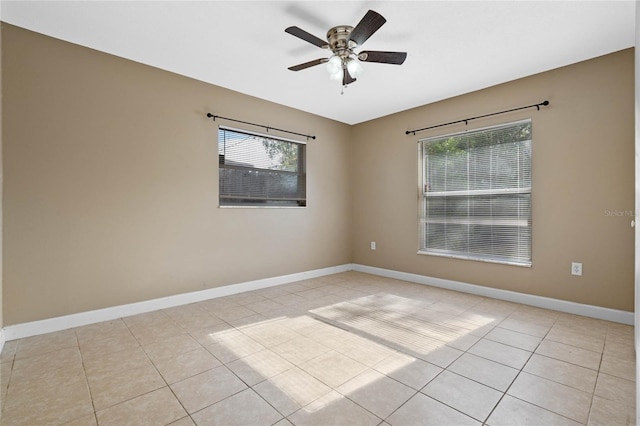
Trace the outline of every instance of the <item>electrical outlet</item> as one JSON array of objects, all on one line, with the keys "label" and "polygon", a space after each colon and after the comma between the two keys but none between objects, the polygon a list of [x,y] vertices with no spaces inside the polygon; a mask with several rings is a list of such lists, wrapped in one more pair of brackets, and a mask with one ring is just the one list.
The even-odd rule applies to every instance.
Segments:
[{"label": "electrical outlet", "polygon": [[577,276],[582,276],[582,263],[572,262],[571,267],[571,274]]},{"label": "electrical outlet", "polygon": [[376,242],[374,241],[373,240],[370,244],[371,251],[372,250],[376,250]]}]

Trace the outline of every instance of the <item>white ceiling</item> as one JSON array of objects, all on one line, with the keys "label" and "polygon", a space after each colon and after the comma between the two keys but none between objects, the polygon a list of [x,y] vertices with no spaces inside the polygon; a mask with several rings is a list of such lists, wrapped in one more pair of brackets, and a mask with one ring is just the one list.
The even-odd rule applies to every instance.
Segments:
[{"label": "white ceiling", "polygon": [[[634,1],[379,1],[254,1],[3,1],[0,6],[2,21],[54,37],[346,123],[354,124],[634,46]],[[402,66],[364,62],[364,75],[346,88],[342,96],[340,82],[330,81],[323,65],[296,72],[289,71],[286,67],[328,56],[327,51],[285,33],[284,28],[295,25],[323,39],[329,28],[338,25],[356,25],[370,8],[387,18],[387,23],[362,46],[362,50],[407,51],[409,56]],[[527,99],[522,102],[537,102],[541,99]]]}]

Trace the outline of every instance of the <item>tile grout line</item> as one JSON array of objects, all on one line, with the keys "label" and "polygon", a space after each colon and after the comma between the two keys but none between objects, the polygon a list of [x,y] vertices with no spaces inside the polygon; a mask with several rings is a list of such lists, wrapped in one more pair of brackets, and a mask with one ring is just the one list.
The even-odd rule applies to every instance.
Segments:
[{"label": "tile grout line", "polygon": [[74,329],[74,333],[76,338],[76,340],[78,347],[78,351],[80,355],[81,360],[82,368],[84,375],[85,381],[89,395],[93,412],[93,416],[96,422],[96,425],[98,425],[97,411],[95,405],[93,395],[89,381],[84,358],[80,344],[80,340],[77,333],[77,329]]},{"label": "tile grout line", "polygon": [[[269,379],[263,380],[252,386],[247,383],[223,362],[220,360],[186,330],[185,333],[193,338],[200,346],[202,348],[214,357],[221,364],[218,366],[199,373],[191,377],[201,374],[203,374],[216,368],[224,367],[247,387],[246,388],[225,397],[218,401],[217,401],[198,410],[193,413],[189,413],[168,383],[167,385],[183,408],[191,420],[195,422],[192,417],[192,415],[204,410],[227,399],[247,390],[251,390],[253,392],[276,411],[282,418],[275,422],[274,424],[286,418],[280,411],[260,395],[253,387]],[[236,327],[231,325],[221,318],[217,317],[227,324],[234,330],[236,330],[245,336],[253,340],[252,338],[244,333]],[[252,310],[244,305],[238,305],[250,310]],[[230,361],[233,362],[242,359],[241,357],[236,360]],[[263,350],[268,350],[266,346]],[[182,380],[187,380],[190,378],[186,378]],[[158,370],[158,373],[162,376]]]},{"label": "tile grout line", "polygon": [[[535,352],[543,342],[557,323],[559,316],[549,328],[536,347],[531,353],[531,355],[527,360],[518,374],[514,379],[505,392],[501,400],[507,395],[508,391],[515,382],[522,372],[538,377],[544,380],[547,380],[560,385],[565,386],[577,391],[589,393],[566,384],[531,373],[524,371],[524,369],[536,352]],[[512,395],[509,395],[512,397],[537,407],[546,411],[573,421],[577,421],[574,419],[533,403],[516,397]],[[587,424],[591,415],[591,411],[593,404],[593,400],[595,396],[595,384],[594,386],[594,390],[591,395],[587,417]],[[540,354],[537,354],[540,356],[584,368],[595,371],[586,367],[566,361]],[[604,352],[600,352],[600,362],[601,363]],[[600,374],[600,363],[597,371],[597,378]],[[492,412],[496,409],[498,404],[497,403]],[[484,423],[490,418],[491,413]],[[566,344],[569,346],[575,347],[576,346]],[[554,340],[549,340],[554,342]]]},{"label": "tile grout line", "polygon": [[[482,423],[484,425],[486,425],[491,416],[495,411],[504,398],[508,393],[511,388],[518,378],[535,353],[535,352],[541,344],[544,339],[549,333],[557,321],[557,318],[552,325],[542,338],[541,337],[540,341],[532,351],[531,351],[529,356],[522,366],[518,371],[518,372],[511,382],[507,387],[498,401]],[[499,327],[499,323],[496,327]],[[509,318],[508,316],[505,320]],[[510,331],[515,331],[514,329]],[[525,332],[521,334],[526,334]],[[508,395],[512,397],[512,395]]]},{"label": "tile grout line", "polygon": [[607,335],[608,337],[610,325],[608,323],[607,327],[607,331],[605,334],[602,350],[600,354],[600,360],[599,358],[598,368],[594,385],[593,392],[592,391],[589,404],[589,408],[587,416],[587,425],[591,417],[593,406],[593,402],[595,398],[599,378],[600,378],[602,364],[604,357],[604,353],[606,345]]},{"label": "tile grout line", "polygon": [[[127,317],[117,318],[123,322],[128,331],[136,341],[138,345],[137,347],[140,348],[153,368],[165,384],[165,386],[147,391],[118,402],[108,407],[106,407],[98,411],[104,411],[133,400],[140,397],[157,391],[165,387],[166,387],[175,395],[173,391],[153,362],[138,339],[132,331],[129,325],[123,319]],[[94,412],[97,424],[99,424],[97,418],[98,410],[96,410],[93,400],[93,395],[91,394],[92,403],[94,406]],[[189,418],[190,416],[188,412],[176,396],[176,399],[180,404]],[[115,353],[127,350],[128,349],[122,349],[124,350],[112,352]],[[85,369],[85,373],[88,382],[88,376]],[[84,360],[83,365],[84,367]]]},{"label": "tile grout line", "polygon": [[[195,422],[192,417],[195,413],[190,413],[175,393],[172,387],[158,369],[157,367],[139,340],[131,330],[129,325],[123,320],[126,326],[129,331],[137,341],[140,348],[143,352],[155,370],[161,378],[169,390],[176,400],[180,405],[186,414],[183,418],[188,417],[195,425]],[[201,343],[194,338],[189,333],[184,332],[196,341],[200,347],[204,349],[209,353],[210,353]],[[175,320],[166,313],[163,308],[163,310],[159,310],[168,317],[171,321],[175,322]],[[206,372],[210,371],[218,367],[215,367],[197,374],[202,374]],[[144,394],[147,394],[155,391],[159,389],[157,389],[148,392]],[[211,354],[216,360],[215,355]],[[136,398],[140,395],[130,399]],[[209,406],[201,408],[204,409]],[[225,365],[222,362],[221,365]],[[156,343],[152,342],[151,344]],[[181,419],[175,420],[177,421]]]}]

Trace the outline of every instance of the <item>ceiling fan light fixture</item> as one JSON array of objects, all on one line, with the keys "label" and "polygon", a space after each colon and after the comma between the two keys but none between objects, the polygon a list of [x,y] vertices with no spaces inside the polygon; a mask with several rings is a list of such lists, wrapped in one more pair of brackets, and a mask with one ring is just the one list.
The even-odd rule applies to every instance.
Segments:
[{"label": "ceiling fan light fixture", "polygon": [[347,64],[347,69],[352,78],[356,79],[357,78],[362,75],[362,73],[364,70],[362,66],[359,61],[355,58],[349,58]]},{"label": "ceiling fan light fixture", "polygon": [[343,68],[342,64],[342,60],[339,56],[335,55],[329,59],[329,60],[326,65],[326,68],[329,74],[333,76],[335,74],[341,74]]},{"label": "ceiling fan light fixture", "polygon": [[335,81],[341,81],[343,78],[343,73],[341,69],[340,71],[330,74],[330,80]]}]

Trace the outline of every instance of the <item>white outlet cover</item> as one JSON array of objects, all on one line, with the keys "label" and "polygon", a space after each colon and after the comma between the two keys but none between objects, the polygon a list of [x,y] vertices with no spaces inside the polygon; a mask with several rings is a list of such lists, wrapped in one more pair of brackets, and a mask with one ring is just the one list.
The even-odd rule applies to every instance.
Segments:
[{"label": "white outlet cover", "polygon": [[582,263],[572,262],[571,269],[571,274],[577,276],[582,276]]}]

